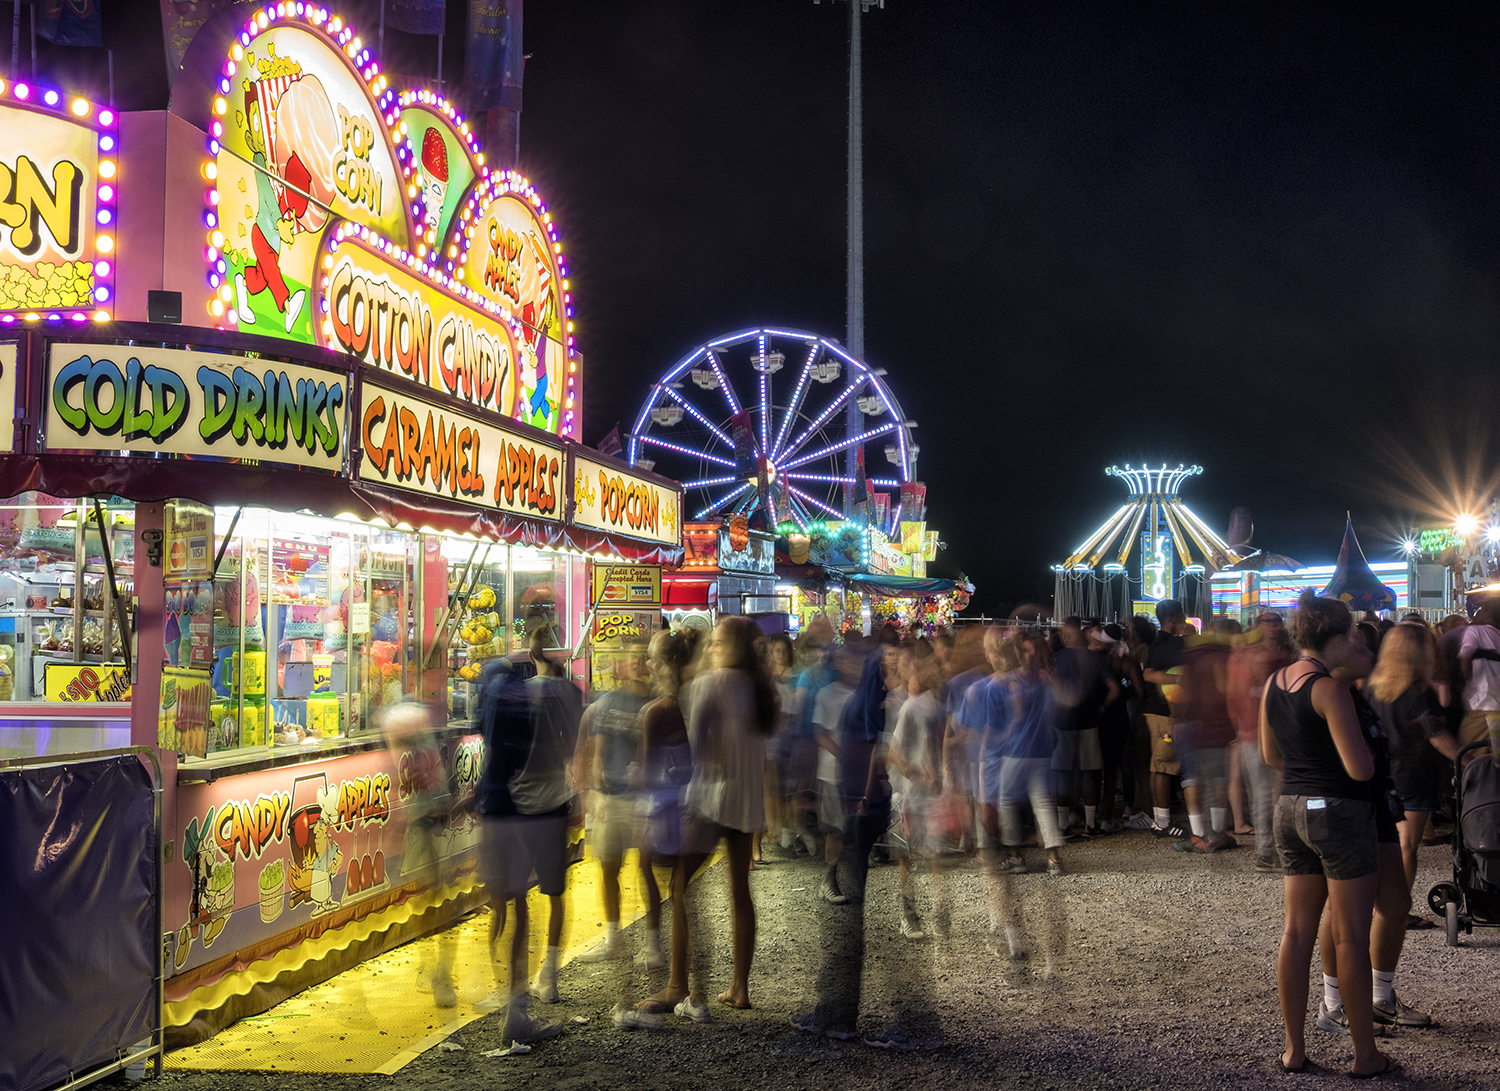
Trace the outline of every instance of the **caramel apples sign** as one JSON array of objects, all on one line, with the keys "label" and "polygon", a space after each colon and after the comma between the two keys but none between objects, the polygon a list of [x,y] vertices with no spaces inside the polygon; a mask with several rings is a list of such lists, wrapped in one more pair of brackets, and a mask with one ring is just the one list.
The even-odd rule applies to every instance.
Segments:
[{"label": "caramel apples sign", "polygon": [[360,479],[433,495],[459,499],[505,511],[551,520],[562,518],[561,490],[564,452],[558,448],[374,384],[365,384],[360,433],[361,452]]}]

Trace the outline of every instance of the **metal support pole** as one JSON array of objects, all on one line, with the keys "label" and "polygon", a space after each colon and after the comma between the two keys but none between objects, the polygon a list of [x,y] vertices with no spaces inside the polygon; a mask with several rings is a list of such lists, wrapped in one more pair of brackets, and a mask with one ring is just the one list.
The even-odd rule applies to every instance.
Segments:
[{"label": "metal support pole", "polygon": [[[847,156],[847,181],[846,346],[851,354],[858,359],[864,359],[863,334],[862,140],[861,21],[862,0],[850,0],[850,45]],[[860,434],[861,416],[856,399],[851,398],[845,412],[846,438]],[[857,471],[857,449],[851,448],[845,452],[845,477],[853,481]],[[855,485],[845,486],[845,515],[852,514]]]},{"label": "metal support pole", "polygon": [[385,65],[384,50],[385,20],[386,5],[385,0],[381,0],[379,12],[379,23],[377,55],[381,65]]},{"label": "metal support pole", "polygon": [[440,32],[438,36],[437,61],[437,88],[439,93],[441,93],[443,78],[442,71],[443,49],[443,43],[444,35]]},{"label": "metal support pole", "polygon": [[12,42],[12,56],[10,70],[11,78],[15,78],[19,70],[21,11],[22,7],[21,0],[14,0],[13,11]]}]

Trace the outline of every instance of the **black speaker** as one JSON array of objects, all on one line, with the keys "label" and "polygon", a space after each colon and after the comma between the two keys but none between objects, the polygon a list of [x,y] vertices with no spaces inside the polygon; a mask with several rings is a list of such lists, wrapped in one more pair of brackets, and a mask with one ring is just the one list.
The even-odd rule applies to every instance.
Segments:
[{"label": "black speaker", "polygon": [[148,290],[148,316],[151,323],[182,324],[182,296],[181,292],[158,290]]}]

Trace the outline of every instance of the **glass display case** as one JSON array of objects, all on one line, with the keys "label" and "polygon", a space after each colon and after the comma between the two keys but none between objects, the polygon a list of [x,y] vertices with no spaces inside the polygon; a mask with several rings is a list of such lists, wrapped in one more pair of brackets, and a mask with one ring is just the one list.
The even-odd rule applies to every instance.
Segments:
[{"label": "glass display case", "polygon": [[67,499],[30,491],[0,502],[0,702],[123,703],[130,701],[129,653],[134,652],[134,504],[117,498]]}]

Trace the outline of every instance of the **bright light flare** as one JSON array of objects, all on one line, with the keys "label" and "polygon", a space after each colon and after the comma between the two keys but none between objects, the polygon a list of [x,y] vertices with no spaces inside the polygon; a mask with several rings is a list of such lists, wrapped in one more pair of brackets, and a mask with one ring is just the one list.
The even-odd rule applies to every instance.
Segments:
[{"label": "bright light flare", "polygon": [[1477,517],[1469,513],[1463,513],[1456,518],[1454,524],[1455,531],[1466,538],[1473,535],[1479,527],[1479,521]]}]

